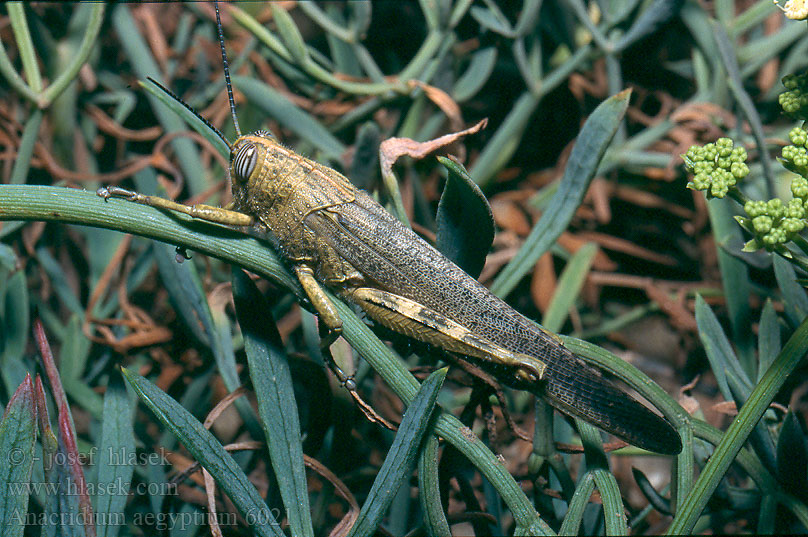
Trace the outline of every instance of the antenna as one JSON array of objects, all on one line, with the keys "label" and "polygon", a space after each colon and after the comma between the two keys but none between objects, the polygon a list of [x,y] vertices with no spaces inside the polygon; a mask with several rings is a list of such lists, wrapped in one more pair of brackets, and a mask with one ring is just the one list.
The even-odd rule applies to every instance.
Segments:
[{"label": "antenna", "polygon": [[218,4],[218,1],[214,1],[218,33],[223,63],[226,85],[231,113],[237,137],[242,135],[236,113],[232,87],[229,69],[224,42],[223,32]]}]

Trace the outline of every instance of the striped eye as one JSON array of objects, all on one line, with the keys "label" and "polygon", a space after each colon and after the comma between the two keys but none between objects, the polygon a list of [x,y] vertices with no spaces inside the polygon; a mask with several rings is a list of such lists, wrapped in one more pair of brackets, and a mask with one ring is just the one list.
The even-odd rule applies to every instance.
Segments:
[{"label": "striped eye", "polygon": [[237,177],[241,181],[247,181],[247,180],[253,172],[257,162],[257,151],[255,145],[251,143],[247,143],[239,149],[233,160],[233,169]]}]

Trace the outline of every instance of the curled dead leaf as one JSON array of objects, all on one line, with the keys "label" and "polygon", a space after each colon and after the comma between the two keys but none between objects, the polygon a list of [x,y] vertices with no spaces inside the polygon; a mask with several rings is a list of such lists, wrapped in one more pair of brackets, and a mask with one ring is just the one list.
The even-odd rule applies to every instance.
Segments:
[{"label": "curled dead leaf", "polygon": [[382,142],[379,149],[380,161],[383,176],[392,174],[392,166],[400,157],[406,155],[416,159],[421,159],[430,153],[448,145],[465,136],[476,133],[487,125],[487,119],[483,119],[475,125],[467,129],[457,132],[445,135],[429,141],[423,142],[418,142],[409,138],[391,138]]},{"label": "curled dead leaf", "polygon": [[719,413],[730,416],[736,416],[738,413],[737,404],[733,401],[722,401],[724,402],[717,403],[711,406],[711,409]]}]

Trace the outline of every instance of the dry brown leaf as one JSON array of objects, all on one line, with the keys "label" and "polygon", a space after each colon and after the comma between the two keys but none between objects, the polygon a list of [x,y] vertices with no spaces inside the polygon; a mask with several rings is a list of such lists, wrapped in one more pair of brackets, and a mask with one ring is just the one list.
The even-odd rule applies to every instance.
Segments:
[{"label": "dry brown leaf", "polygon": [[460,129],[463,124],[462,116],[460,108],[456,101],[447,93],[439,88],[429,85],[417,80],[411,80],[406,83],[411,88],[417,87],[422,89],[429,100],[431,101],[449,118],[451,127],[454,130]]},{"label": "dry brown leaf", "polygon": [[400,138],[396,137],[387,139],[381,143],[379,151],[380,155],[380,163],[383,175],[388,175],[392,174],[392,167],[399,157],[406,155],[416,159],[421,159],[430,153],[448,145],[465,136],[476,133],[487,125],[487,119],[483,119],[475,125],[467,129],[457,132],[445,135],[435,139],[425,142],[420,142],[407,138]]},{"label": "dry brown leaf", "polygon": [[146,5],[141,6],[141,9],[135,10],[135,16],[144,26],[144,35],[161,70],[165,71],[170,54],[170,48],[163,32],[164,24],[158,21],[152,6]]},{"label": "dry brown leaf", "polygon": [[530,286],[531,296],[535,305],[542,313],[546,312],[555,293],[557,285],[557,276],[553,264],[552,254],[548,251],[543,254],[535,264]]},{"label": "dry brown leaf", "polygon": [[595,177],[592,181],[589,189],[586,194],[586,199],[592,204],[594,212],[595,218],[600,225],[608,224],[611,220],[610,195],[613,190],[608,182],[599,177]]},{"label": "dry brown leaf", "polygon": [[732,416],[736,416],[738,413],[736,402],[732,401],[722,401],[724,402],[717,403],[711,406],[711,409],[721,414]]},{"label": "dry brown leaf", "polygon": [[[486,258],[485,264],[478,279],[482,282],[486,282],[493,278],[500,268],[509,262],[515,256],[519,249],[519,246],[510,246],[490,254]],[[501,232],[497,237],[503,235]]]},{"label": "dry brown leaf", "polygon": [[698,400],[694,397],[689,395],[681,395],[678,400],[679,404],[691,415],[695,415],[698,411],[700,407]]},{"label": "dry brown leaf", "polygon": [[668,212],[685,220],[688,220],[694,217],[694,211],[680,205],[672,203],[657,195],[630,187],[617,185],[612,188],[612,192],[615,197],[643,208],[654,209],[660,209]]},{"label": "dry brown leaf", "polygon": [[506,200],[500,197],[492,200],[490,204],[495,223],[500,229],[512,231],[518,235],[524,237],[528,235],[531,229],[531,226],[527,216],[515,202]]},{"label": "dry brown leaf", "polygon": [[678,264],[677,260],[670,256],[664,254],[660,254],[613,235],[591,231],[582,231],[577,234],[583,239],[588,242],[594,242],[603,248],[623,253],[641,259],[667,266],[674,266]]},{"label": "dry brown leaf", "polygon": [[88,103],[85,108],[89,116],[94,120],[100,131],[104,132],[118,139],[128,141],[148,141],[157,139],[162,133],[162,128],[158,126],[135,130],[129,129],[122,126],[106,114],[98,107]]},{"label": "dry brown leaf", "polygon": [[[572,253],[576,252],[587,243],[594,242],[585,232],[581,232],[574,234],[568,232],[564,232],[559,236],[558,245]],[[592,262],[592,269],[600,271],[610,272],[617,269],[617,264],[609,258],[607,254],[599,247]]]},{"label": "dry brown leaf", "polygon": [[649,299],[657,303],[663,311],[669,315],[672,325],[678,329],[684,331],[697,331],[698,327],[693,313],[684,306],[683,299],[683,295],[676,299],[672,299],[666,291],[656,286],[653,282],[649,281],[645,287],[645,291]]},{"label": "dry brown leaf", "polygon": [[228,394],[216,404],[214,408],[209,411],[203,424],[206,429],[209,429],[213,423],[223,411],[231,405],[234,401],[247,393],[246,387],[241,386]]}]

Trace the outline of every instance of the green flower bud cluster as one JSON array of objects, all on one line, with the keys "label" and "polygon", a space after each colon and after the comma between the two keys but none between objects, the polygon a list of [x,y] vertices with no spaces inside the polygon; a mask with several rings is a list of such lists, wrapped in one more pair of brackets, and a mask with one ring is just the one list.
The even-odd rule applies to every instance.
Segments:
[{"label": "green flower bud cluster", "polygon": [[798,75],[790,74],[783,77],[782,82],[787,90],[779,95],[778,99],[781,106],[786,113],[795,118],[804,120],[808,119],[808,72]]},{"label": "green flower bud cluster", "polygon": [[728,138],[720,138],[714,143],[709,143],[703,146],[692,146],[683,157],[687,169],[694,174],[693,180],[686,185],[689,189],[705,191],[708,198],[714,197],[721,198],[727,195],[730,188],[735,186],[738,180],[742,179],[750,172],[746,163],[747,153],[743,147],[733,148],[733,141]]},{"label": "green flower bud cluster", "polygon": [[[749,200],[743,205],[748,217],[736,217],[740,224],[755,235],[745,246],[743,251],[754,251],[764,247],[769,251],[789,241],[806,226],[805,217],[806,213],[805,202],[808,197],[808,182],[802,177],[802,183],[795,189],[805,193],[807,197],[796,197],[786,203],[777,198],[766,201]],[[796,187],[792,183],[792,193]]]},{"label": "green flower bud cluster", "polygon": [[808,177],[808,131],[799,127],[794,127],[789,133],[789,138],[793,145],[784,146],[781,152],[782,157],[780,161],[787,169],[804,177]]}]

